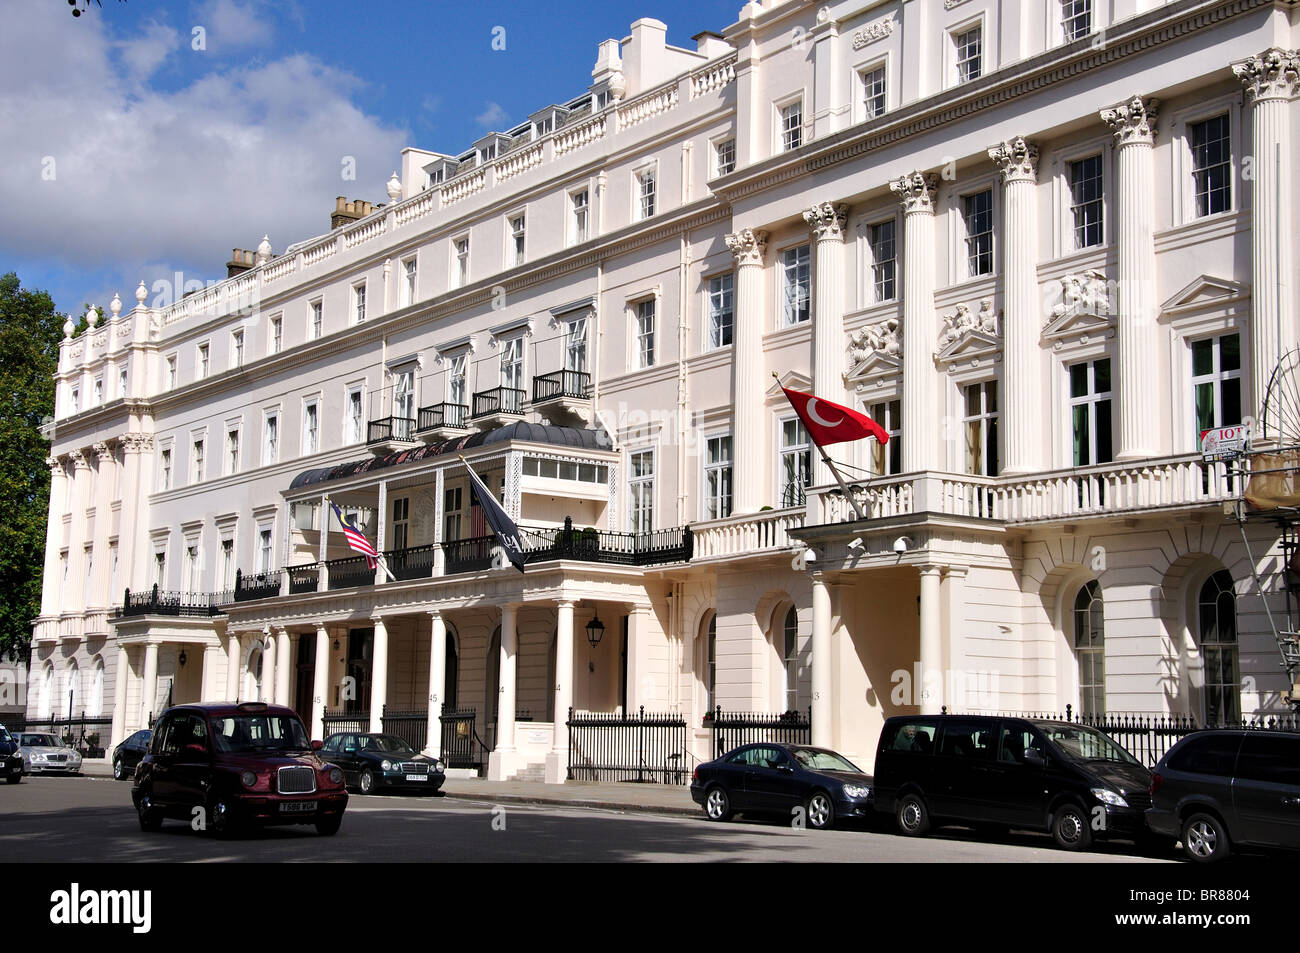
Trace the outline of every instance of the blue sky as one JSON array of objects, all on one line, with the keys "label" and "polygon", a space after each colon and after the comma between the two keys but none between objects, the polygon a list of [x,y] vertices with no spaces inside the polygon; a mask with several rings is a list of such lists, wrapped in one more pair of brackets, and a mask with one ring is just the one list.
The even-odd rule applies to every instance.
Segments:
[{"label": "blue sky", "polygon": [[[448,153],[463,150],[488,129],[505,129],[546,104],[571,98],[587,88],[599,40],[625,37],[633,20],[650,15],[667,23],[669,43],[694,49],[692,34],[734,23],[744,0],[604,0],[600,3],[445,2],[326,0],[105,1],[77,19],[60,0],[0,0],[0,273],[15,270],[25,285],[50,291],[60,311],[79,311],[86,300],[105,307],[116,290],[129,308],[138,281],[221,279],[232,247],[254,248],[264,233],[276,249],[326,230],[336,194],[385,202],[384,184],[406,144]],[[356,180],[344,182],[341,171],[343,156],[355,157]],[[505,50],[492,46],[503,27]]]}]

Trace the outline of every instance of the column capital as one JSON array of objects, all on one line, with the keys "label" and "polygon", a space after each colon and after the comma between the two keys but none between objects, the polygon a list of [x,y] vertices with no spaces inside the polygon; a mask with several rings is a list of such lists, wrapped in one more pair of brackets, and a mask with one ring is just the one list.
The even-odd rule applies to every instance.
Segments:
[{"label": "column capital", "polygon": [[65,465],[65,460],[61,457],[47,457],[44,462],[51,472],[52,478],[62,476],[66,476]]},{"label": "column capital", "polygon": [[570,598],[556,598],[555,603],[557,608],[573,608],[578,600]]},{"label": "column capital", "polygon": [[127,433],[119,439],[127,453],[138,453],[150,451],[153,445],[152,435],[136,432],[138,433]]},{"label": "column capital", "polygon": [[383,615],[377,611],[374,611],[369,617],[370,621],[376,626],[384,626],[385,624]]},{"label": "column capital", "polygon": [[443,618],[443,611],[439,608],[433,608],[428,610],[427,611],[427,615],[433,620],[438,620]]},{"label": "column capital", "polygon": [[68,452],[69,456],[76,470],[89,470],[89,463],[84,452],[79,449]]},{"label": "column capital", "polygon": [[767,233],[762,231],[745,228],[725,236],[725,243],[733,255],[738,265],[762,265],[766,247]]},{"label": "column capital", "polygon": [[1232,65],[1232,72],[1245,87],[1247,95],[1255,100],[1287,100],[1293,97],[1300,88],[1300,55],[1294,50],[1272,48]]},{"label": "column capital", "polygon": [[93,445],[93,449],[97,456],[100,462],[108,462],[114,457],[114,449],[106,442],[97,442]]},{"label": "column capital", "polygon": [[939,576],[945,567],[938,564],[926,563],[918,566],[919,571],[922,576]]},{"label": "column capital", "polygon": [[1003,183],[1027,181],[1032,183],[1036,181],[1039,150],[1037,146],[1021,137],[1015,137],[988,150],[988,155],[998,167]]},{"label": "column capital", "polygon": [[935,175],[916,170],[890,182],[890,190],[897,194],[906,213],[934,213],[938,179]]},{"label": "column capital", "polygon": [[1158,99],[1150,98],[1144,100],[1139,96],[1135,96],[1127,102],[1099,111],[1100,118],[1111,126],[1116,138],[1120,144],[1154,144],[1159,104]]},{"label": "column capital", "polygon": [[848,211],[847,204],[824,202],[812,206],[802,212],[802,216],[817,240],[828,240],[843,241]]}]

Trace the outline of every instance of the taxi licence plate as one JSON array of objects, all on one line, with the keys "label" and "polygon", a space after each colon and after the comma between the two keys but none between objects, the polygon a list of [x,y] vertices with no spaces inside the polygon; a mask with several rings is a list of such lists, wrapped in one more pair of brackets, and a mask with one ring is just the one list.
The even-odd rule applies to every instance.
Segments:
[{"label": "taxi licence plate", "polygon": [[309,813],[316,811],[316,804],[313,802],[285,802],[280,805],[282,813]]}]

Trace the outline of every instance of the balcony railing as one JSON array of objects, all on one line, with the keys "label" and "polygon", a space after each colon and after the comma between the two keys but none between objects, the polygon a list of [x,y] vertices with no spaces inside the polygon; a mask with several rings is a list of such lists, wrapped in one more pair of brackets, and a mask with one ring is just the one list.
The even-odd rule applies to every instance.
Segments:
[{"label": "balcony railing", "polygon": [[525,563],[531,563],[554,559],[569,559],[588,562],[639,566],[691,560],[694,538],[690,526],[639,534],[602,531],[591,528],[574,529],[570,518],[566,518],[564,526],[559,528],[520,529],[525,551]]},{"label": "balcony railing", "polygon": [[383,554],[385,563],[396,580],[404,580],[432,577],[436,545],[428,544],[419,546],[385,551]]},{"label": "balcony railing", "polygon": [[790,549],[794,544],[787,533],[804,525],[806,511],[802,508],[791,508],[730,517],[694,525],[695,558],[704,559]]},{"label": "balcony railing", "polygon": [[556,399],[590,399],[591,376],[588,372],[569,370],[562,370],[537,376],[533,380],[533,403],[537,404]]},{"label": "balcony railing", "polygon": [[466,419],[469,409],[467,405],[445,402],[427,407],[419,408],[418,413],[416,432],[423,432],[444,427],[450,427],[463,428],[467,426]]},{"label": "balcony railing", "polygon": [[289,567],[285,570],[289,577],[289,594],[295,594],[307,593],[317,591],[319,584],[319,567],[314,564],[301,566]]},{"label": "balcony railing", "polygon": [[367,443],[371,444],[380,443],[391,440],[414,440],[416,422],[415,418],[390,416],[368,422]]},{"label": "balcony railing", "polygon": [[218,604],[212,593],[177,592],[160,590],[155,584],[149,591],[134,593],[126,589],[123,605],[120,611],[120,617],[152,615],[191,617],[207,617],[219,614]]},{"label": "balcony railing", "polygon": [[281,591],[282,579],[282,571],[275,570],[244,575],[241,571],[236,570],[235,578],[234,601],[240,602],[266,598],[279,595]]},{"label": "balcony railing", "polygon": [[499,414],[508,414],[522,416],[526,393],[522,389],[501,386],[473,394],[473,417],[475,418]]},{"label": "balcony railing", "polygon": [[480,536],[441,543],[444,551],[444,569],[446,574],[481,571],[490,568],[492,559],[491,550],[496,544],[496,536]]},{"label": "balcony railing", "polygon": [[333,590],[364,586],[373,584],[375,577],[375,569],[370,568],[366,556],[357,556],[327,561],[325,564],[328,570],[328,589]]}]

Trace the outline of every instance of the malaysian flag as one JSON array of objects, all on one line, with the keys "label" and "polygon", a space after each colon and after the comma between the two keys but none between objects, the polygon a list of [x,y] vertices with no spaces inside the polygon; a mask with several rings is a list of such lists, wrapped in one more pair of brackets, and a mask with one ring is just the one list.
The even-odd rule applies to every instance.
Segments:
[{"label": "malaysian flag", "polygon": [[379,554],[354,524],[348,522],[337,505],[331,500],[330,506],[337,517],[349,545],[352,550],[366,556],[368,567],[373,570],[377,567],[377,559]]}]

